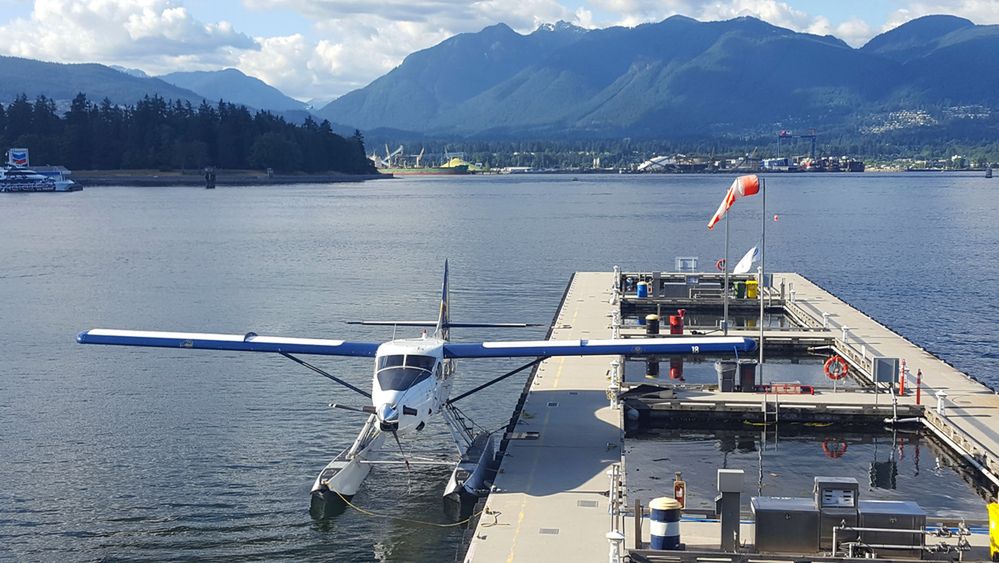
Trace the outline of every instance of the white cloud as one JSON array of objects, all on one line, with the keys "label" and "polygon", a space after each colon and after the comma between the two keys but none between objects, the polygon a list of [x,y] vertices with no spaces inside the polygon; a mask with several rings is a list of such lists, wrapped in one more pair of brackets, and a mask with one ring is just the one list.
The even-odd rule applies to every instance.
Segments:
[{"label": "white cloud", "polygon": [[[832,34],[858,47],[875,34],[880,24],[856,18],[834,23],[822,14],[812,14],[793,6],[793,0],[457,0],[229,0],[214,7],[216,15],[234,8],[234,18],[245,17],[244,23],[255,22],[258,37],[251,38],[226,21],[207,22],[196,19],[182,0],[34,0],[30,15],[0,23],[0,53],[63,62],[99,62],[140,68],[154,74],[180,70],[209,70],[232,66],[258,77],[299,99],[335,97],[365,85],[400,64],[408,54],[434,45],[460,32],[475,32],[500,21],[525,34],[540,25],[562,19],[589,28],[617,25],[633,26],[680,14],[703,20],[722,20],[751,15],[782,27],[822,35]],[[979,23],[999,23],[999,0],[918,0],[891,14],[885,28],[893,27],[910,19],[932,13],[956,13]],[[292,28],[280,36],[267,35],[267,14],[295,13],[310,23],[302,30]],[[13,1],[32,6],[30,0],[0,0],[0,4]]]},{"label": "white cloud", "polygon": [[908,7],[899,9],[891,14],[881,30],[886,31],[919,17],[934,14],[954,14],[968,19],[980,25],[993,24],[999,24],[999,0],[938,0],[929,2],[923,1],[911,2]]},{"label": "white cloud", "polygon": [[642,23],[658,21],[674,15],[683,15],[704,21],[717,21],[746,16],[752,16],[777,26],[818,35],[834,35],[854,46],[860,46],[874,34],[873,30],[861,19],[852,19],[834,26],[823,15],[812,15],[785,2],[774,0],[719,0],[711,1],[689,0],[592,0],[588,3],[603,12],[611,15],[611,21],[597,23],[598,26],[613,25],[633,26]]},{"label": "white cloud", "polygon": [[296,40],[294,49],[285,42],[286,38],[257,39],[261,46],[260,52],[240,54],[238,64],[239,68],[264,80],[301,99],[335,97],[361,87],[397,66],[410,53],[430,47],[458,33],[478,31],[487,26],[502,22],[521,32],[531,32],[541,24],[562,19],[574,21],[579,18],[556,0],[524,0],[516,4],[505,0],[487,0],[472,2],[461,0],[433,0],[426,2],[392,0],[376,3],[346,0],[244,0],[244,5],[253,10],[293,10],[314,21],[310,34],[317,38],[309,42],[303,36]]},{"label": "white cloud", "polygon": [[206,23],[194,19],[184,6],[170,0],[36,0],[30,16],[9,21],[0,27],[0,37],[5,38],[0,48],[4,54],[47,60],[70,62],[92,62],[132,64],[154,72],[172,67],[191,58],[217,59],[220,52],[256,48],[255,42],[249,37],[237,31],[228,22]]}]

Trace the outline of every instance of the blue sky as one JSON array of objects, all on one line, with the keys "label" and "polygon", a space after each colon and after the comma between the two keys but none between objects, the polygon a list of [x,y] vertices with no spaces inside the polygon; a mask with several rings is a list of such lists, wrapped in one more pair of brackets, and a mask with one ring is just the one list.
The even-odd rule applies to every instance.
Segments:
[{"label": "blue sky", "polygon": [[329,100],[364,85],[398,65],[411,52],[431,46],[455,34],[475,31],[500,21],[525,34],[541,24],[561,19],[588,28],[622,25],[631,26],[680,14],[703,20],[719,20],[748,15],[798,31],[836,36],[857,47],[877,34],[919,16],[941,12],[966,17],[979,24],[999,24],[999,0],[516,0],[159,0],[0,0],[0,54],[63,62],[97,62],[137,68],[155,75],[178,70],[210,70],[233,67],[260,78],[299,99]]}]

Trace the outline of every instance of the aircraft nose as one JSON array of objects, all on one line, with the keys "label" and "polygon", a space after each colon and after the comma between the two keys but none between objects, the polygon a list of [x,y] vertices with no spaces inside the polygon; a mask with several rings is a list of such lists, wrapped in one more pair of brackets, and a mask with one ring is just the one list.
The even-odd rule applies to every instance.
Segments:
[{"label": "aircraft nose", "polygon": [[398,411],[390,404],[386,403],[381,405],[378,410],[378,416],[381,421],[386,422],[397,422],[399,417]]}]

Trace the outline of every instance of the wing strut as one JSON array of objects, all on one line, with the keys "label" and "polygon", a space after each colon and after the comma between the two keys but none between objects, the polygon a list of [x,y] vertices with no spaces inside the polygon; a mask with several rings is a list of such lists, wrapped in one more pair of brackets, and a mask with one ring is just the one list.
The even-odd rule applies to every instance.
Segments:
[{"label": "wing strut", "polygon": [[357,387],[299,358],[285,352],[279,352],[279,354],[333,381],[370,399],[371,395]]},{"label": "wing strut", "polygon": [[449,405],[461,399],[473,394],[522,371],[536,365],[545,360],[548,359],[548,356],[544,356],[504,374],[494,379],[476,387],[448,401],[447,404]]}]

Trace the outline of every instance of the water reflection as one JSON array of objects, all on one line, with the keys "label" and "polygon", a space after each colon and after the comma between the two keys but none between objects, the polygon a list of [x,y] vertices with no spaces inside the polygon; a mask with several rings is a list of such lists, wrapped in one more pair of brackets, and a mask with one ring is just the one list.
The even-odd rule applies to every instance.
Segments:
[{"label": "water reflection", "polygon": [[861,499],[866,500],[915,500],[932,516],[943,518],[966,518],[976,520],[987,518],[984,499],[995,493],[934,440],[918,431],[858,430],[844,428],[835,424],[804,424],[782,425],[779,430],[743,423],[742,427],[718,429],[644,429],[630,435],[626,441],[626,454],[628,458],[628,489],[633,498],[646,500],[671,493],[675,471],[681,472],[687,484],[687,507],[696,510],[713,511],[716,492],[716,469],[743,469],[746,476],[742,499],[743,510],[749,512],[750,496],[811,497],[814,476],[853,477],[861,484]]}]

